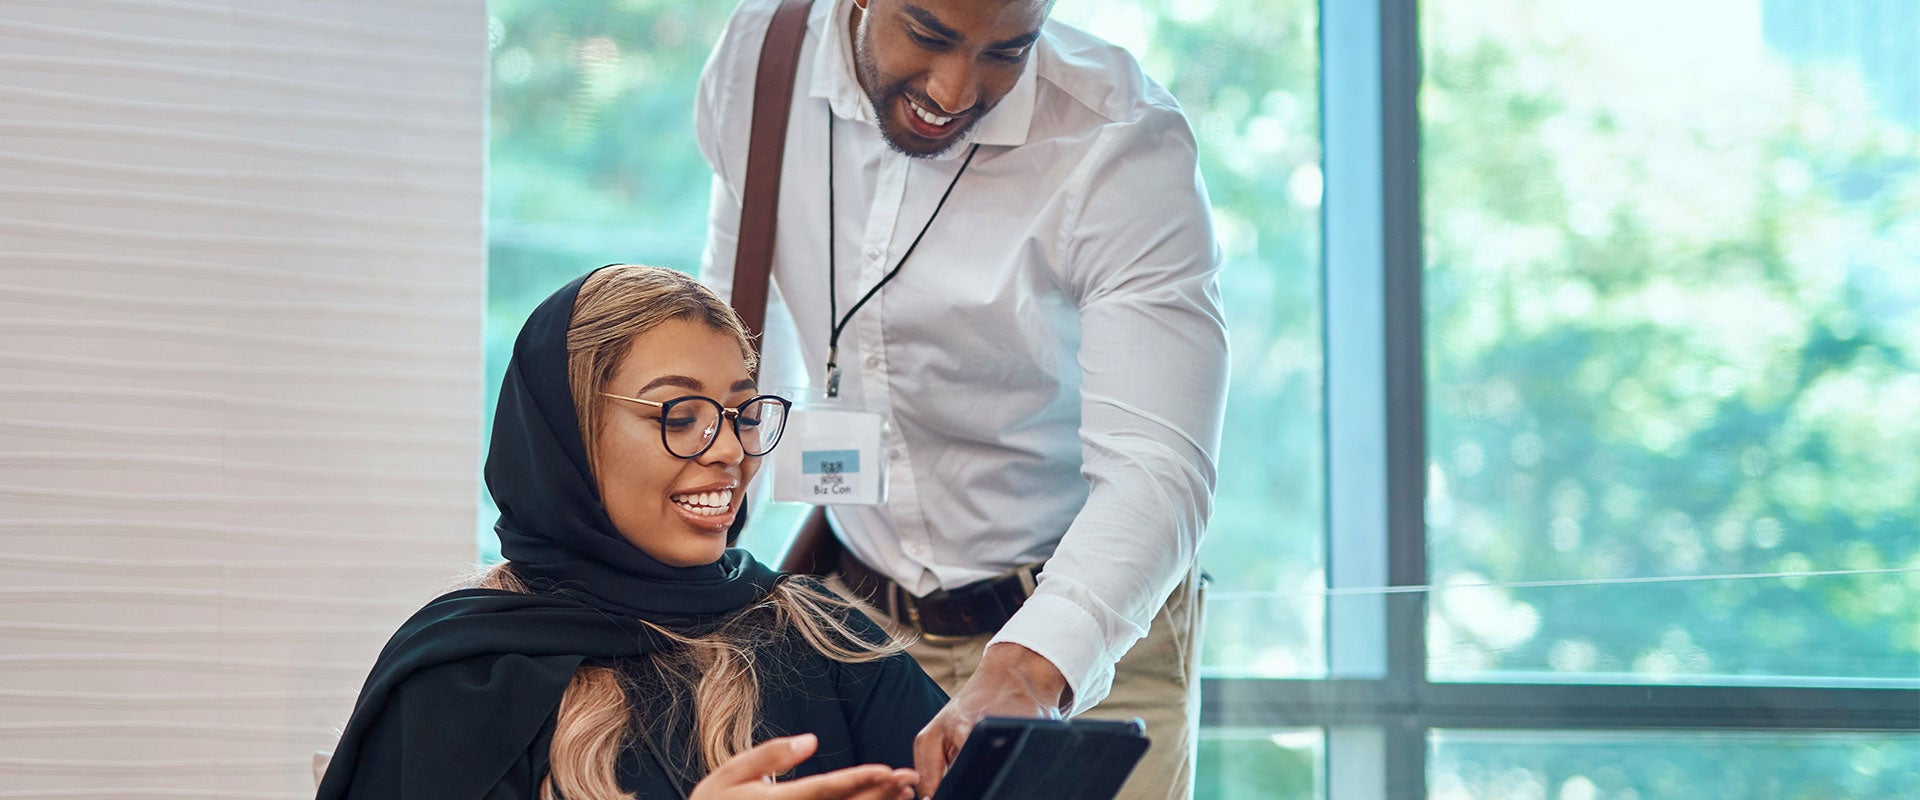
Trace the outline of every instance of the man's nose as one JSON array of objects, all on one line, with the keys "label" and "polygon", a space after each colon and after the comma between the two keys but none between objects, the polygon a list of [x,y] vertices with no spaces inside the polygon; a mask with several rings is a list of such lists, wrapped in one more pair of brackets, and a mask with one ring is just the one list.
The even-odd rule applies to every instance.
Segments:
[{"label": "man's nose", "polygon": [[961,55],[951,54],[937,60],[931,73],[927,87],[927,95],[939,108],[928,110],[944,115],[948,115],[968,111],[978,102],[980,86],[979,77],[972,59]]}]

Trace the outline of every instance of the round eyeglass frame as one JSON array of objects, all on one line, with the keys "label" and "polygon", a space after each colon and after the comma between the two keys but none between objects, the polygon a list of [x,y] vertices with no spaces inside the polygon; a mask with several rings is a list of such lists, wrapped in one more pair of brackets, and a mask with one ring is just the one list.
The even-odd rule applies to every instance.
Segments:
[{"label": "round eyeglass frame", "polygon": [[[665,401],[653,401],[606,392],[600,392],[604,397],[657,408],[664,419],[672,408],[684,402],[697,401],[707,403],[717,409],[722,421],[731,421],[736,440],[740,442],[743,455],[747,457],[761,457],[771,452],[782,438],[792,403],[785,398],[770,394],[755,395],[731,409],[712,398],[701,395],[688,395]],[[781,409],[781,427],[760,452],[751,452],[747,446],[739,426],[739,418],[743,409],[762,400],[776,402]],[[713,430],[713,434],[699,450],[691,454],[683,455],[675,451],[669,439],[667,429],[663,423],[661,427],[661,440],[663,447],[669,455],[685,460],[695,459],[710,450],[721,434],[718,425]]]}]

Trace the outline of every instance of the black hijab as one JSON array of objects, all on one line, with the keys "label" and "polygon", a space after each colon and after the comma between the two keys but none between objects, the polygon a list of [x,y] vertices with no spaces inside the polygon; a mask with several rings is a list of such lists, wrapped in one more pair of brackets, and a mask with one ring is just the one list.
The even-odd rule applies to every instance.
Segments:
[{"label": "black hijab", "polygon": [[766,596],[781,577],[742,550],[730,549],[713,565],[677,568],[659,562],[628,543],[610,521],[591,475],[568,384],[566,335],[584,275],[547,298],[532,312],[515,343],[497,407],[484,478],[502,514],[496,526],[504,555],[535,595],[480,589],[461,590],[435,599],[404,624],[379,655],[320,787],[317,798],[382,798],[472,800],[487,796],[518,763],[555,712],[564,689],[584,661],[636,658],[666,645],[638,619],[690,631],[705,628]]}]

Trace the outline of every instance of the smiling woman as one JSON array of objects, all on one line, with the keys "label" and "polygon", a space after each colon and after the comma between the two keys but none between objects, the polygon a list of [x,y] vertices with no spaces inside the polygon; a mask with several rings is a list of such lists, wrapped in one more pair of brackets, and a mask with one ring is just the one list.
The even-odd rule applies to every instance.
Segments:
[{"label": "smiling woman", "polygon": [[[401,786],[436,786],[435,796],[530,798],[690,797],[696,800],[823,798],[881,800],[911,795],[912,737],[946,701],[943,692],[877,626],[817,583],[787,579],[726,544],[726,533],[762,456],[777,443],[783,399],[755,394],[749,341],[733,311],[691,277],[666,269],[615,264],[575,280],[542,302],[521,330],[504,380],[485,477],[501,513],[497,527],[506,559],[471,588],[441,596],[403,625],[376,662],[321,787],[320,798],[399,797]],[[773,787],[761,780],[772,773],[798,777]],[[784,734],[813,734],[770,745]]]},{"label": "smiling woman", "polygon": [[[752,479],[760,463],[739,436],[722,435],[720,408],[756,399],[752,371],[754,351],[729,309],[686,276],[667,270],[615,267],[600,271],[582,287],[568,344],[568,380],[589,463],[600,484],[607,513],[628,543],[668,565],[689,566],[713,563],[726,547],[726,535],[746,495],[738,490]],[[699,445],[675,450],[673,443],[692,435]],[[718,402],[687,402],[708,392],[720,396]],[[716,412],[704,421],[695,409],[703,404]],[[756,457],[770,448],[754,447]]]}]

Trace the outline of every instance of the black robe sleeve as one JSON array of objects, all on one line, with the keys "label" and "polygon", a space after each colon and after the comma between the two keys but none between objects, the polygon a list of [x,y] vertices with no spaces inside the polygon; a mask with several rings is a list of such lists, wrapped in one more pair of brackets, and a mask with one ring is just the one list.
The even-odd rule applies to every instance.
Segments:
[{"label": "black robe sleeve", "polygon": [[[873,662],[837,665],[836,687],[852,739],[856,763],[882,763],[897,767],[913,767],[913,739],[948,701],[947,695],[909,655],[898,653]],[[851,611],[847,623],[868,641],[884,641],[885,635],[879,626],[860,612]]]},{"label": "black robe sleeve", "polygon": [[555,715],[549,717],[542,729],[528,749],[510,764],[502,778],[479,800],[538,800],[540,783],[545,779],[550,768],[550,754],[551,742],[557,719],[557,708]]}]

